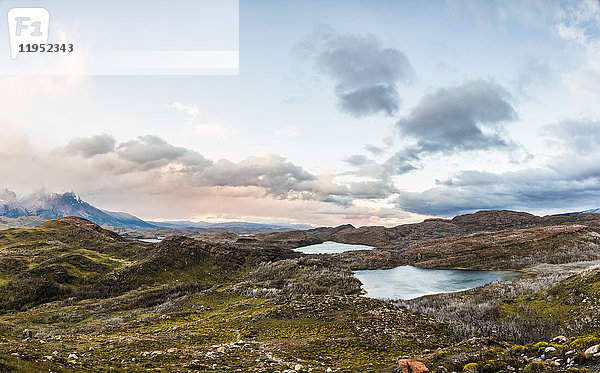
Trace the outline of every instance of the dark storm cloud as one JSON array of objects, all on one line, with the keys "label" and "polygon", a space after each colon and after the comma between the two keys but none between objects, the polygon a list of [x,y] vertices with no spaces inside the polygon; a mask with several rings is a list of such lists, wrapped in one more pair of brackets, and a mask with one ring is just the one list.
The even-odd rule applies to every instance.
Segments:
[{"label": "dark storm cloud", "polygon": [[71,154],[81,155],[86,158],[90,158],[97,155],[104,154],[114,151],[116,142],[115,137],[105,134],[84,138],[81,137],[72,139],[64,148],[65,151]]},{"label": "dark storm cloud", "polygon": [[298,46],[305,56],[314,57],[318,70],[335,82],[335,93],[338,99],[338,105],[339,109],[356,117],[362,117],[374,114],[381,113],[392,115],[398,111],[400,100],[397,90],[398,83],[410,83],[414,78],[414,71],[407,58],[401,51],[391,48],[384,48],[380,40],[375,35],[339,34],[328,26],[321,25]]}]

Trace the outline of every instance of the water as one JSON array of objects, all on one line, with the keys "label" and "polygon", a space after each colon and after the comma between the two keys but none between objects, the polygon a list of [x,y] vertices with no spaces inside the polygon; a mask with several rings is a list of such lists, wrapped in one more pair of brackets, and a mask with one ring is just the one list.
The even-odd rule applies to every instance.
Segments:
[{"label": "water", "polygon": [[162,239],[153,238],[151,239],[138,239],[138,241],[149,243],[158,243],[162,241]]},{"label": "water", "polygon": [[367,297],[386,299],[411,299],[427,295],[451,292],[463,291],[500,280],[510,280],[519,276],[518,272],[501,271],[442,270],[425,269],[409,266],[402,266],[391,269],[383,270],[367,270],[355,271],[355,276],[362,282]]},{"label": "water", "polygon": [[340,253],[348,251],[363,250],[372,250],[374,247],[363,245],[355,245],[338,243],[336,242],[327,241],[320,244],[311,245],[298,248],[294,249],[294,251],[301,252],[307,254],[333,254]]}]

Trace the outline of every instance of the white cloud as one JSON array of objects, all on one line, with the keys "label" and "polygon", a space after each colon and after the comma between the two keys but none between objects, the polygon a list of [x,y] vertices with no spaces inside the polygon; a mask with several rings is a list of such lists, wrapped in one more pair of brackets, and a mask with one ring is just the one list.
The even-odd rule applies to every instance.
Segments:
[{"label": "white cloud", "polygon": [[183,112],[188,115],[190,119],[192,119],[196,118],[199,114],[199,110],[197,106],[195,105],[189,104],[185,104],[181,102],[175,102],[173,103],[164,105],[165,107],[166,108],[175,110]]}]

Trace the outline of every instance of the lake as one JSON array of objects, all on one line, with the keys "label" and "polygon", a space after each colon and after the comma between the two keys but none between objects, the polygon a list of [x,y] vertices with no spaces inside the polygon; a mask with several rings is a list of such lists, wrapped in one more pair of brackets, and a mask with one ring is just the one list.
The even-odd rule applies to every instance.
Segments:
[{"label": "lake", "polygon": [[520,277],[519,272],[502,271],[443,270],[426,269],[409,266],[401,266],[392,269],[380,270],[367,270],[355,271],[355,275],[363,284],[363,289],[367,292],[365,296],[374,298],[389,299],[411,299],[427,295],[451,292],[463,291],[500,280],[511,280]]},{"label": "lake", "polygon": [[293,250],[295,251],[307,254],[333,254],[340,253],[348,251],[363,250],[372,250],[374,247],[363,245],[355,245],[338,243],[336,242],[327,241],[320,244],[311,245],[298,248]]},{"label": "lake", "polygon": [[149,243],[158,243],[162,241],[162,239],[152,238],[150,239],[138,239],[138,241]]}]

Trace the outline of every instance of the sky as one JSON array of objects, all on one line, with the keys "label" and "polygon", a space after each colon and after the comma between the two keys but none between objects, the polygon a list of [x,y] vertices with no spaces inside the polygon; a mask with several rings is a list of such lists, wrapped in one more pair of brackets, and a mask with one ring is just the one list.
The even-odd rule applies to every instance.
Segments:
[{"label": "sky", "polygon": [[[569,1],[291,1],[239,0],[239,40],[222,40],[239,48],[239,75],[88,75],[90,61],[65,58],[61,63],[79,74],[52,76],[0,75],[0,187],[24,194],[43,188],[50,193],[72,191],[102,209],[128,212],[145,219],[225,221],[292,222],[320,225],[392,225],[420,221],[429,217],[448,217],[485,209],[511,209],[540,215],[600,208],[600,2],[595,0]],[[102,21],[88,27],[72,19],[72,23],[50,25],[68,40],[80,41],[91,32],[102,33]],[[167,18],[162,8],[149,10]]]}]

